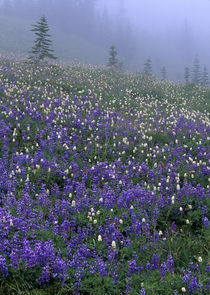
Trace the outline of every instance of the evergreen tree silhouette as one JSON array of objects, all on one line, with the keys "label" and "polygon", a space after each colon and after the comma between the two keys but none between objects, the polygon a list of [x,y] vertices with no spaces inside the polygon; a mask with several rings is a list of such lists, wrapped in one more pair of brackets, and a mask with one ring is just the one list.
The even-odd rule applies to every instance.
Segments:
[{"label": "evergreen tree silhouette", "polygon": [[148,57],[144,64],[144,74],[147,76],[152,76],[152,62],[150,57]]},{"label": "evergreen tree silhouette", "polygon": [[52,59],[56,59],[56,57],[52,54],[53,50],[49,48],[52,43],[53,42],[49,39],[50,35],[48,34],[49,28],[46,17],[43,15],[37,23],[38,24],[32,25],[33,29],[30,30],[36,33],[35,34],[37,37],[35,41],[34,40],[34,45],[29,53],[32,54],[30,57],[34,63],[38,64],[43,60],[46,58]]},{"label": "evergreen tree silhouette", "polygon": [[201,82],[200,66],[200,63],[198,57],[196,56],[194,61],[192,73],[192,82],[196,84],[200,84]]},{"label": "evergreen tree silhouette", "polygon": [[164,82],[167,78],[167,72],[165,66],[161,69],[161,77],[163,81],[164,79]]},{"label": "evergreen tree silhouette", "polygon": [[208,67],[204,66],[202,78],[201,83],[202,86],[207,87],[209,86],[209,80],[207,68]]},{"label": "evergreen tree silhouette", "polygon": [[113,68],[117,68],[119,63],[118,64],[117,53],[115,46],[116,45],[111,45],[109,53],[109,57],[108,66]]},{"label": "evergreen tree silhouette", "polygon": [[189,82],[190,75],[190,71],[188,67],[185,67],[184,74],[185,83],[188,84]]}]

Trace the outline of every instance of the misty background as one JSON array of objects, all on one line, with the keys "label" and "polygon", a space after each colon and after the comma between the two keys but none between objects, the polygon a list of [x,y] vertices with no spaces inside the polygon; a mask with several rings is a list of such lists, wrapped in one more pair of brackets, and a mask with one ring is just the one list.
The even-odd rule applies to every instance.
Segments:
[{"label": "misty background", "polygon": [[62,61],[70,61],[75,60],[85,63],[89,63],[98,65],[107,64],[109,55],[109,47],[114,44],[118,53],[118,58],[123,64],[125,69],[134,71],[143,72],[144,64],[148,57],[151,58],[153,74],[160,78],[161,68],[166,67],[168,79],[182,82],[184,78],[184,70],[187,66],[191,71],[196,56],[199,60],[202,72],[205,65],[210,71],[210,0],[205,0],[0,0],[0,52],[26,54],[31,49],[35,37],[31,30],[31,24],[35,24],[44,13],[47,18],[50,28],[51,38],[56,55]]}]

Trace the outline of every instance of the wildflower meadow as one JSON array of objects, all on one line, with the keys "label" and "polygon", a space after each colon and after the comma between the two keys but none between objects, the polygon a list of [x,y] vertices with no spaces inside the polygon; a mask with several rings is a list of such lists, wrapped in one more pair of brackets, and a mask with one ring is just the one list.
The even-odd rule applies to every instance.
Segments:
[{"label": "wildflower meadow", "polygon": [[107,294],[152,295],[209,294],[210,287],[208,276],[210,265],[208,261],[209,239],[208,202],[209,192],[209,133],[210,89],[193,84],[181,85],[170,82],[159,81],[155,78],[97,67],[73,64],[64,66],[44,64],[36,67],[23,61],[0,58],[0,295],[55,294]]}]

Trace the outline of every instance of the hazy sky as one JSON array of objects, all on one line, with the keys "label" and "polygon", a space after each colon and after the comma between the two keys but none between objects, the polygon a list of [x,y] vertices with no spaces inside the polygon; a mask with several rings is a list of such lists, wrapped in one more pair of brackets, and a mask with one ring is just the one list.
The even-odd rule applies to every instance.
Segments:
[{"label": "hazy sky", "polygon": [[[191,66],[195,55],[198,55],[202,66],[206,64],[209,69],[210,65],[210,0],[98,0],[100,4],[99,8],[102,10],[105,8],[114,15],[118,15],[123,12],[124,18],[129,20],[131,24],[135,26],[139,32],[139,38],[136,36],[140,43],[140,48],[146,48],[144,52],[145,56],[150,55],[153,57],[154,65],[157,69],[162,64],[167,65],[169,71],[186,66]],[[142,39],[140,33],[144,34],[145,38]]]},{"label": "hazy sky", "polygon": [[119,10],[119,3],[122,2],[124,9],[124,14],[128,17],[131,22],[144,28],[158,29],[162,28],[166,30],[168,26],[172,27],[172,26],[181,24],[185,20],[197,30],[205,29],[210,32],[210,0],[98,0],[102,3],[100,7],[106,7],[108,10],[118,14]]}]

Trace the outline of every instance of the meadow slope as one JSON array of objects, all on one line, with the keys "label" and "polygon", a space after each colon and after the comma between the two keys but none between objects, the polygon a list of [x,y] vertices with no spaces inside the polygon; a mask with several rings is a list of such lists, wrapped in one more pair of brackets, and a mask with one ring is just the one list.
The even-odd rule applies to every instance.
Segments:
[{"label": "meadow slope", "polygon": [[1,58],[0,63],[0,294],[140,294],[153,295],[204,294],[209,292],[208,236],[209,156],[209,108],[210,90],[191,84],[183,86],[168,82],[163,82],[130,73],[116,72],[105,69],[73,64],[68,66],[46,65],[36,68],[23,61],[14,61]]}]

